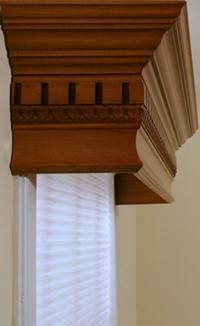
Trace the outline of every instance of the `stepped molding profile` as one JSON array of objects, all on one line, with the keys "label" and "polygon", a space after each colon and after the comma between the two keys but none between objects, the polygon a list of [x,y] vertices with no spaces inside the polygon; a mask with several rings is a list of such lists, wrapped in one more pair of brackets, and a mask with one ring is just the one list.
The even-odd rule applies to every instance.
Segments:
[{"label": "stepped molding profile", "polygon": [[115,172],[116,204],[162,203],[173,201],[172,185],[177,169],[175,152],[197,129],[197,111],[186,3],[184,1],[146,0],[141,1],[127,0],[54,0],[23,0],[0,0],[1,10],[1,19],[12,73],[11,92],[11,114],[13,138],[13,148],[11,164],[12,174],[49,173]]}]

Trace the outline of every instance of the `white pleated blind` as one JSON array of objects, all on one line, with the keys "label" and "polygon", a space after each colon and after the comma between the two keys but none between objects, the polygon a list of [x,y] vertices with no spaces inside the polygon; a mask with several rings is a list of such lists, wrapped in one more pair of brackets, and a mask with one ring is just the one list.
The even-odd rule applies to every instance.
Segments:
[{"label": "white pleated blind", "polygon": [[37,320],[36,326],[115,326],[115,268],[114,259],[115,255],[114,244],[113,191],[113,176],[109,174],[97,174],[55,175],[37,175],[37,225],[36,229],[37,241],[36,259],[37,263],[36,282],[37,292],[36,296]]}]

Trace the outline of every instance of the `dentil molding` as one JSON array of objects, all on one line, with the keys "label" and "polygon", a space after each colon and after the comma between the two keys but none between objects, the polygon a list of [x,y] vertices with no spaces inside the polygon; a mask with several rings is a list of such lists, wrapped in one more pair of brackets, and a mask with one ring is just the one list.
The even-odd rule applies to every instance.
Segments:
[{"label": "dentil molding", "polygon": [[197,116],[186,4],[182,1],[86,0],[34,1],[29,0],[21,1],[0,1],[2,22],[12,74],[11,95],[11,113],[13,136],[13,149],[11,165],[12,174],[92,172],[112,172],[116,174],[116,204],[168,202],[172,201],[171,186],[176,173],[176,162],[175,151],[197,130]]}]

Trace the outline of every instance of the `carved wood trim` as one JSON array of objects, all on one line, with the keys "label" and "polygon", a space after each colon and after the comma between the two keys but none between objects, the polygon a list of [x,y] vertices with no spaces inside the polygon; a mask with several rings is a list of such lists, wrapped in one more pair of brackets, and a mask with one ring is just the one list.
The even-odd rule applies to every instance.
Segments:
[{"label": "carved wood trim", "polygon": [[120,175],[116,177],[116,203],[123,204],[132,203],[167,202],[172,200],[171,185],[176,172],[176,164],[175,151],[197,130],[197,118],[194,85],[186,8],[184,1],[84,0],[59,0],[53,2],[49,0],[35,1],[0,0],[2,7],[1,15],[12,73],[11,98],[11,113],[13,136],[13,149],[11,167],[13,174],[71,172],[113,172]]},{"label": "carved wood trim", "polygon": [[128,174],[117,174],[115,178],[115,200],[118,205],[141,204],[150,204],[157,203],[161,204],[166,203],[166,201],[153,191],[137,178],[136,178],[134,174],[130,174],[126,173]]}]

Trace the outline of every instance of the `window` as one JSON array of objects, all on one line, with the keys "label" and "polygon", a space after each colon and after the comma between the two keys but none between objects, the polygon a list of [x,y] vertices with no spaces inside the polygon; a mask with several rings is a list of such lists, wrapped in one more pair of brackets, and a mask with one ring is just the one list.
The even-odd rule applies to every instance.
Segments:
[{"label": "window", "polygon": [[[35,201],[35,207],[31,222],[24,224],[24,244],[20,244],[23,252],[21,256],[23,265],[22,294],[21,316],[23,320],[19,326],[116,326],[115,309],[115,261],[114,228],[113,176],[109,174],[82,174],[74,175],[52,174],[50,175],[37,175],[36,188],[29,180],[23,179],[25,188],[31,189],[31,202]],[[26,220],[30,217],[30,210],[28,206],[23,212]],[[24,198],[25,193],[21,192]]]}]

